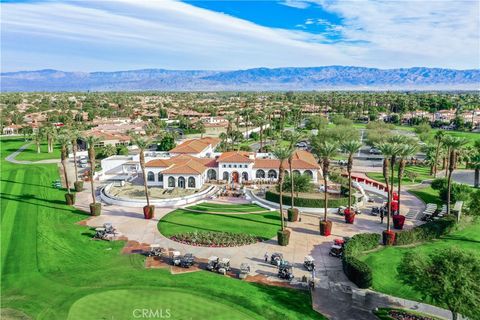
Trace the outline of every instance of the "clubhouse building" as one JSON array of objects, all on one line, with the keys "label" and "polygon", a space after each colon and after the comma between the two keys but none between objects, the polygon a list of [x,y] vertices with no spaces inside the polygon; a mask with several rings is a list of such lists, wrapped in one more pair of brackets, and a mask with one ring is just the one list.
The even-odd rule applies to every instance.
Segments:
[{"label": "clubhouse building", "polygon": [[[257,153],[241,151],[232,151],[220,153],[213,152],[221,140],[214,138],[204,138],[185,141],[168,152],[146,152],[145,156],[146,160],[145,172],[148,186],[154,186],[166,189],[176,188],[199,189],[207,182],[223,183],[236,183],[240,184],[262,182],[275,182],[278,178],[280,161],[268,153]],[[121,180],[128,181],[141,174],[137,155],[132,156],[114,156],[102,160],[102,169],[101,180]],[[320,167],[312,154],[302,150],[295,150],[292,160],[292,170],[294,174],[308,174],[314,183],[318,180]],[[289,173],[289,165],[286,160],[284,167]]]}]

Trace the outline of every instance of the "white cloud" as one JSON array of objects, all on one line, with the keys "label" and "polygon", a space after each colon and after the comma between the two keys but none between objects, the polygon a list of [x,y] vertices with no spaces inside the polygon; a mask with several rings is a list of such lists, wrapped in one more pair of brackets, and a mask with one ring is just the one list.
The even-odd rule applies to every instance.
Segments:
[{"label": "white cloud", "polygon": [[310,3],[306,2],[308,1],[292,0],[287,0],[280,2],[280,4],[291,7],[299,9],[305,9],[309,7],[310,7]]},{"label": "white cloud", "polygon": [[[479,66],[478,51],[478,4],[471,1],[464,3],[442,1],[438,3],[412,2],[318,1],[322,7],[343,17],[342,25],[329,24],[326,20],[314,18],[308,20],[303,24],[321,24],[327,26],[325,34],[314,34],[302,31],[268,28],[238,18],[175,1],[120,0],[114,1],[2,3],[2,70],[37,69],[47,66],[71,70],[114,70],[146,67],[176,69],[233,69],[257,67],[304,66],[315,66],[339,64],[378,67],[407,67],[416,65],[461,68],[471,68]],[[330,44],[327,35],[332,33],[341,34],[345,41]]]}]

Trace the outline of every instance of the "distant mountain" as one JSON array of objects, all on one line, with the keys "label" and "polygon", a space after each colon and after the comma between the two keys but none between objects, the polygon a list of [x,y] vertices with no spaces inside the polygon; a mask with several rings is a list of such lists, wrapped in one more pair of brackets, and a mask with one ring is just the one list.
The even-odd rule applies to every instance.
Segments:
[{"label": "distant mountain", "polygon": [[216,91],[237,90],[241,91],[296,90],[449,90],[480,90],[480,70],[460,70],[417,67],[413,68],[387,69],[341,66],[326,66],[324,67],[298,68],[261,68],[231,71],[177,70],[152,69],[109,72],[67,72],[49,69],[45,70],[0,73],[1,87],[2,92],[23,91],[139,91],[149,90],[172,91]]}]

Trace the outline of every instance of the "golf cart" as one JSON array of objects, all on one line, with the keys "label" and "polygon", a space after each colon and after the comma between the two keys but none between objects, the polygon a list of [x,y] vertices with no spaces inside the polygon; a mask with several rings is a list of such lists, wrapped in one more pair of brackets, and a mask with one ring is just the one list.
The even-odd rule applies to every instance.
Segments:
[{"label": "golf cart", "polygon": [[116,231],[116,230],[111,223],[106,223],[102,226],[104,227],[99,227],[95,228],[95,234],[93,237],[94,239],[111,240],[115,237]]},{"label": "golf cart", "polygon": [[145,255],[149,257],[155,256],[157,257],[161,257],[163,253],[160,244],[151,244],[149,250],[145,252]]},{"label": "golf cart", "polygon": [[230,266],[230,259],[226,258],[221,259],[215,256],[212,256],[208,259],[207,270],[211,271],[215,271],[224,275],[231,269]]},{"label": "golf cart", "polygon": [[212,256],[208,258],[208,262],[206,268],[207,270],[212,271],[216,270],[217,269],[218,261],[219,263],[219,258],[215,256]]},{"label": "golf cart", "polygon": [[333,244],[330,250],[329,255],[335,257],[341,258],[343,255],[344,247],[346,243],[349,239],[349,237],[345,237],[342,239],[335,239]]},{"label": "golf cart", "polygon": [[304,258],[304,268],[305,266],[306,270],[311,271],[315,269],[315,262],[313,257],[309,255]]},{"label": "golf cart", "polygon": [[171,261],[173,266],[180,266],[181,262],[181,255],[179,251],[173,251]]},{"label": "golf cart", "polygon": [[182,258],[181,256],[180,262],[180,266],[184,268],[188,268],[192,266],[194,263],[194,257],[192,253],[186,253]]},{"label": "golf cart", "polygon": [[292,270],[292,266],[286,261],[285,261],[279,265],[278,273],[278,277],[281,279],[289,280],[289,281],[293,279],[294,278]]},{"label": "golf cart", "polygon": [[250,266],[246,263],[242,263],[240,267],[239,278],[241,279],[245,279],[250,273]]},{"label": "golf cart", "polygon": [[274,253],[271,255],[270,264],[275,265],[278,267],[283,260],[283,254],[279,253]]}]

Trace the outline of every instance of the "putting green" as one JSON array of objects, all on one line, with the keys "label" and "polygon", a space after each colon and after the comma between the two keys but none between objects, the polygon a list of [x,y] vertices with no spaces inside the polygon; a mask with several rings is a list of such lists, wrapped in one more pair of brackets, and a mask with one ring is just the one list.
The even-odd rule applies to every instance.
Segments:
[{"label": "putting green", "polygon": [[237,305],[235,306],[223,303],[219,300],[210,299],[181,290],[168,288],[156,290],[147,289],[115,290],[102,292],[89,295],[82,298],[75,302],[70,309],[68,316],[68,320],[113,319],[134,319],[145,318],[168,319],[252,319],[258,316]]}]

